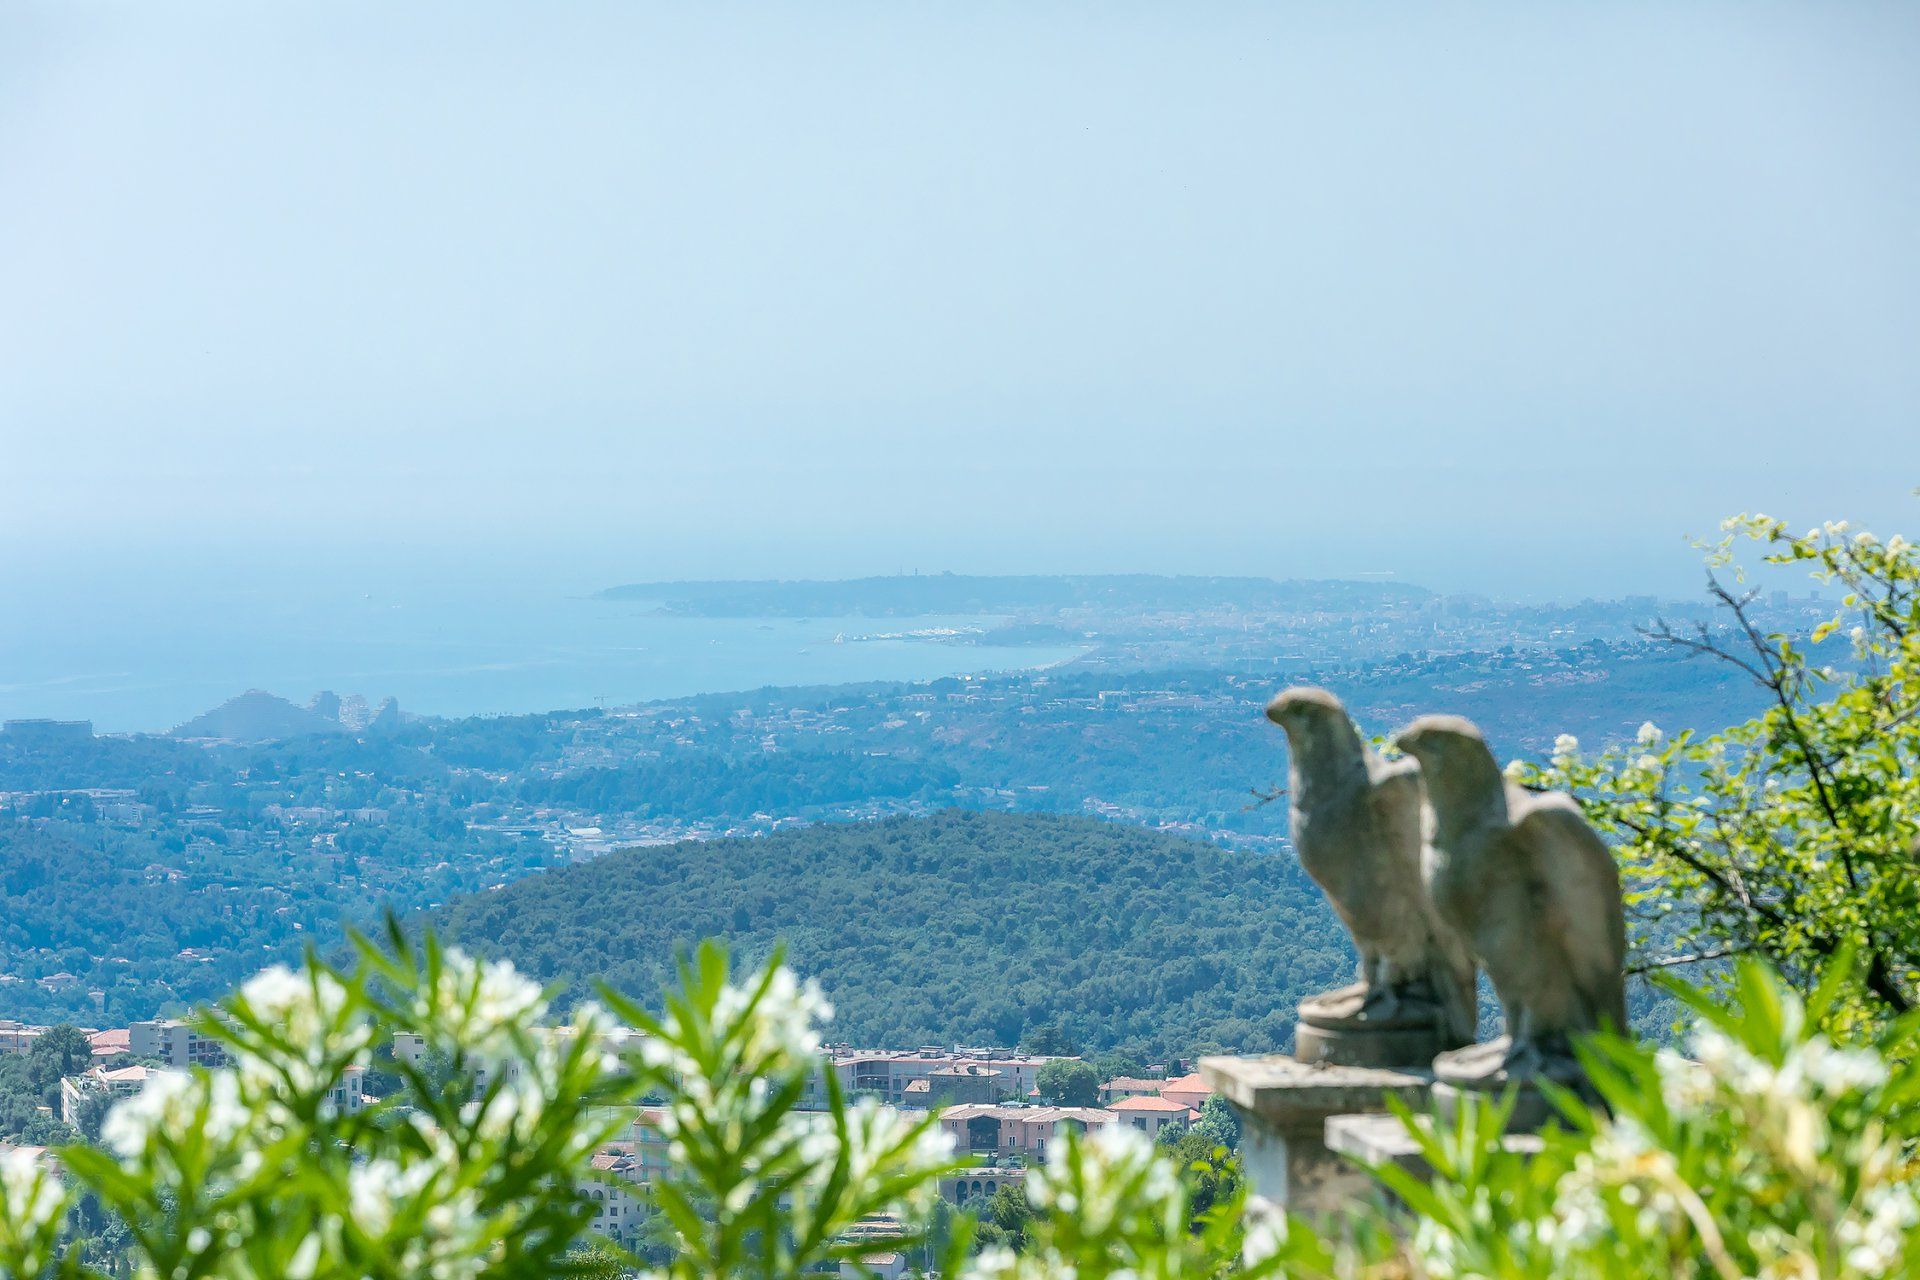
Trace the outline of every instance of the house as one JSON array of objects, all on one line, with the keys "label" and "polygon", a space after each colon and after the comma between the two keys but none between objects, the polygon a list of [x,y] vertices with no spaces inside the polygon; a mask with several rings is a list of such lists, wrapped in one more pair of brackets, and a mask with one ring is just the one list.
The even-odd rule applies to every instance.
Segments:
[{"label": "house", "polygon": [[[1008,1074],[984,1063],[963,1062],[933,1069],[922,1081],[910,1082],[907,1093],[910,1097],[916,1089],[928,1096],[926,1102],[917,1105],[939,1107],[943,1105],[998,1102],[1006,1094],[1009,1082]],[[905,1105],[912,1106],[917,1104],[909,1100]]]},{"label": "house", "polygon": [[130,1031],[126,1028],[99,1030],[88,1035],[94,1059],[110,1059],[131,1053]]},{"label": "house", "polygon": [[592,1229],[626,1245],[636,1240],[647,1218],[649,1208],[635,1153],[627,1143],[612,1143],[596,1152],[591,1162],[592,1168],[603,1177],[588,1188],[587,1194],[596,1206]]},{"label": "house", "polygon": [[633,1171],[636,1182],[649,1183],[662,1175],[670,1166],[668,1152],[670,1144],[661,1126],[664,1109],[656,1107],[641,1107],[630,1125],[624,1144],[634,1157]]},{"label": "house", "polygon": [[1160,1091],[1161,1097],[1184,1105],[1197,1112],[1212,1092],[1198,1073],[1194,1073],[1165,1081]]},{"label": "house", "polygon": [[114,1100],[133,1096],[144,1089],[149,1080],[161,1075],[178,1074],[166,1068],[153,1068],[136,1065],[118,1068],[94,1067],[80,1075],[63,1078],[60,1085],[60,1117],[67,1124],[78,1127],[83,1106],[89,1098],[103,1094]]},{"label": "house", "polygon": [[968,1104],[949,1108],[941,1114],[940,1125],[952,1138],[958,1151],[980,1154],[1017,1155],[1044,1162],[1050,1147],[1056,1150],[1065,1132],[1118,1122],[1115,1113],[1098,1108]]},{"label": "house", "polygon": [[35,1042],[48,1028],[0,1018],[0,1053],[27,1053]]},{"label": "house", "polygon": [[846,1260],[840,1263],[839,1275],[847,1280],[856,1277],[876,1277],[880,1280],[899,1280],[908,1273],[907,1255],[897,1251],[887,1251],[863,1256],[858,1267]]},{"label": "house", "polygon": [[1184,1129],[1199,1117],[1196,1111],[1178,1102],[1160,1096],[1131,1096],[1112,1103],[1107,1109],[1118,1117],[1120,1121],[1157,1140],[1162,1130],[1171,1125]]},{"label": "house", "polygon": [[1163,1079],[1150,1079],[1120,1076],[1101,1085],[1099,1095],[1103,1105],[1110,1104],[1124,1098],[1142,1096],[1158,1096],[1167,1082]]},{"label": "house", "polygon": [[348,1065],[342,1072],[332,1091],[329,1101],[338,1114],[354,1114],[362,1110],[372,1101],[364,1091],[366,1067],[358,1065]]}]

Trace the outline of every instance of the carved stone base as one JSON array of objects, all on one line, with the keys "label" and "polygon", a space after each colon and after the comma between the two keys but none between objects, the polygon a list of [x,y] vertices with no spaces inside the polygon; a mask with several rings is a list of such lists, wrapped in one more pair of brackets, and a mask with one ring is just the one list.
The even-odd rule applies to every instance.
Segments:
[{"label": "carved stone base", "polygon": [[1536,1083],[1543,1079],[1591,1099],[1591,1088],[1577,1060],[1568,1053],[1535,1054],[1519,1065],[1510,1061],[1510,1039],[1505,1036],[1438,1055],[1432,1064],[1436,1082],[1432,1093],[1439,1115],[1452,1121],[1467,1097],[1493,1102],[1512,1090],[1515,1104],[1506,1126],[1509,1133],[1536,1131],[1559,1114]]},{"label": "carved stone base", "polygon": [[1445,1012],[1432,1002],[1417,999],[1401,1001],[1393,1015],[1384,1015],[1379,1004],[1367,1007],[1368,987],[1358,983],[1306,998],[1299,1003],[1294,1052],[1296,1061],[1348,1066],[1426,1068],[1438,1054],[1458,1046],[1459,1040],[1448,1030]]},{"label": "carved stone base", "polygon": [[1316,1026],[1303,1020],[1296,1024],[1294,1058],[1305,1065],[1318,1063],[1346,1066],[1423,1068],[1454,1044],[1451,1036],[1430,1023],[1401,1026],[1358,1026],[1338,1029]]},{"label": "carved stone base", "polygon": [[1234,1107],[1242,1122],[1241,1159],[1257,1209],[1278,1208],[1305,1214],[1329,1213],[1370,1194],[1373,1182],[1363,1170],[1329,1151],[1325,1139],[1326,1120],[1333,1115],[1384,1111],[1388,1097],[1398,1097],[1418,1109],[1424,1107],[1431,1077],[1424,1072],[1303,1063],[1284,1056],[1257,1058],[1203,1058],[1199,1065],[1204,1080]]}]

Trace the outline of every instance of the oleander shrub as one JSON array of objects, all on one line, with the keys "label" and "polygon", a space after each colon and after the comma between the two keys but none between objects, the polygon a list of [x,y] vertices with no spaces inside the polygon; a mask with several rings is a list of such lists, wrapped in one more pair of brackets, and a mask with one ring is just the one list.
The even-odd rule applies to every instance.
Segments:
[{"label": "oleander shrub", "polygon": [[[1920,1085],[1910,1019],[1884,1024],[1869,1043],[1837,1044],[1825,1033],[1852,980],[1842,961],[1807,998],[1758,963],[1742,968],[1730,994],[1687,994],[1699,1021],[1688,1055],[1609,1039],[1584,1046],[1604,1109],[1561,1098],[1565,1116],[1533,1154],[1507,1150],[1500,1107],[1465,1108],[1452,1123],[1405,1116],[1435,1175],[1427,1182],[1394,1167],[1377,1170],[1386,1197],[1329,1222],[1255,1216],[1213,1152],[1211,1192],[1136,1131],[1116,1124],[1071,1137],[1031,1176],[1019,1250],[971,1247],[967,1223],[937,1209],[937,1180],[961,1166],[933,1119],[841,1097],[827,1078],[824,1110],[802,1110],[829,1009],[779,962],[741,974],[711,945],[686,962],[657,1015],[612,994],[551,1028],[544,992],[508,967],[395,937],[385,950],[363,943],[355,966],[266,970],[205,1024],[226,1042],[233,1065],[165,1079],[109,1112],[99,1145],[63,1148],[60,1171],[15,1154],[0,1165],[0,1276],[284,1280],[651,1275],[772,1280],[871,1270],[875,1251],[904,1252],[920,1270],[971,1280],[1176,1280],[1181,1277],[1488,1278],[1852,1280],[1920,1272],[1920,1208],[1911,1156],[1920,1137]],[[657,1107],[670,1165],[651,1186],[652,1232],[637,1254],[591,1236],[596,1152],[646,1099]],[[397,1031],[426,1040],[419,1063],[395,1062],[404,1087],[362,1111],[336,1105],[344,1074]],[[109,1257],[69,1229],[81,1201],[94,1200],[125,1226],[126,1248]]]}]

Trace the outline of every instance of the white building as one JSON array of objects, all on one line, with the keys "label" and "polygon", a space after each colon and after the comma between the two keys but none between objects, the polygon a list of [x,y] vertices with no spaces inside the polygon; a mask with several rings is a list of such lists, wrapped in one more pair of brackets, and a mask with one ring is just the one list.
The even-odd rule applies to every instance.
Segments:
[{"label": "white building", "polygon": [[221,1042],[203,1032],[194,1024],[172,1019],[131,1023],[129,1027],[128,1051],[137,1058],[157,1059],[169,1067],[183,1069],[193,1066],[218,1067],[226,1064],[227,1056]]},{"label": "white building", "polygon": [[137,1065],[111,1069],[95,1067],[80,1075],[62,1079],[60,1090],[60,1112],[62,1120],[78,1128],[81,1108],[89,1097],[103,1094],[115,1100],[133,1096],[141,1091],[156,1075],[177,1074],[166,1068],[151,1068]]}]

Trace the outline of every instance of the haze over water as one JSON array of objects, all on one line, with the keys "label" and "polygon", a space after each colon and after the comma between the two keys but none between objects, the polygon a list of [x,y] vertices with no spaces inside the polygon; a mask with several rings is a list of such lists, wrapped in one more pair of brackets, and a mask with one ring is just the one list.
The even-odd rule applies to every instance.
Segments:
[{"label": "haze over water", "polygon": [[587,591],[522,579],[496,584],[396,582],[390,577],[335,577],[305,572],[272,585],[201,583],[194,587],[125,581],[81,591],[73,582],[0,575],[0,717],[85,718],[107,732],[166,730],[252,687],[304,703],[317,690],[398,699],[403,710],[438,715],[542,712],[779,685],[908,680],[1050,664],[1075,656],[1074,647],[963,645],[904,639],[834,643],[834,638],[925,627],[979,625],[981,618],[717,619],[662,616],[644,605],[591,599]]}]

